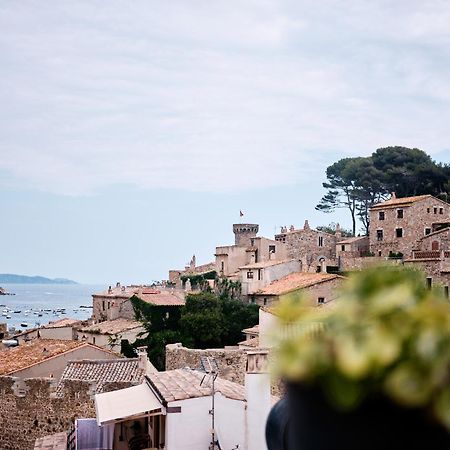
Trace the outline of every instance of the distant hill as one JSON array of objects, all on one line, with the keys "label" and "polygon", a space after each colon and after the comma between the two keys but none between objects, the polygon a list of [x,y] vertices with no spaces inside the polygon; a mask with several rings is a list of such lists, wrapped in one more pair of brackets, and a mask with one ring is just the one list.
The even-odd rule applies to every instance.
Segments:
[{"label": "distant hill", "polygon": [[3,283],[8,284],[6,283],[17,284],[79,284],[72,280],[62,278],[58,278],[52,279],[40,276],[29,276],[13,274],[0,274],[0,285]]}]

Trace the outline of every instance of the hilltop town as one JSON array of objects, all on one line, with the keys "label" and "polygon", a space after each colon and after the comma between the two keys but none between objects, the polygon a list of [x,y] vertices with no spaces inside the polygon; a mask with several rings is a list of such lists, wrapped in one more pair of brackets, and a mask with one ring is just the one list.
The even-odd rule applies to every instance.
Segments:
[{"label": "hilltop town", "polygon": [[[397,198],[394,192],[390,198],[371,207],[368,236],[345,237],[338,223],[331,231],[312,229],[307,219],[301,227],[284,227],[273,237],[258,236],[259,224],[233,223],[234,245],[217,245],[211,262],[198,265],[194,255],[186,268],[169,270],[167,281],[158,284],[124,286],[118,283],[92,295],[92,316],[87,322],[66,318],[12,336],[2,324],[3,347],[0,353],[0,386],[2,393],[0,428],[0,449],[72,449],[84,439],[93,439],[97,445],[107,441],[113,450],[152,448],[178,449],[203,448],[210,440],[210,419],[212,378],[216,405],[214,439],[224,448],[261,449],[264,444],[264,425],[269,409],[280,393],[280,386],[271,384],[265,365],[271,347],[269,331],[277,321],[273,308],[285,296],[302,295],[312,308],[327,308],[339,299],[339,288],[350,273],[379,264],[402,265],[417,268],[427,286],[439,286],[448,298],[450,279],[450,204],[430,195]],[[257,320],[241,330],[241,338],[220,348],[189,348],[165,334],[165,340],[146,341],[145,336],[152,333],[146,314],[150,314],[154,323],[160,323],[159,333],[176,330],[183,310],[195,296],[222,294],[225,285],[230,302],[238,302],[256,310]],[[157,350],[163,353],[163,360],[151,359]]]}]

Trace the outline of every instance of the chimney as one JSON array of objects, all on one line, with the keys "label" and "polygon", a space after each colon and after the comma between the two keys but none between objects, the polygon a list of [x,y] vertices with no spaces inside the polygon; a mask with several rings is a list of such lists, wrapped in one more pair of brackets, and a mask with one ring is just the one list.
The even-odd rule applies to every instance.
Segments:
[{"label": "chimney", "polygon": [[391,199],[396,199],[396,192],[391,192]]},{"label": "chimney", "polygon": [[157,372],[155,368],[151,363],[148,358],[147,353],[147,348],[146,346],[142,346],[137,348],[139,363],[139,368],[143,370],[146,375]]},{"label": "chimney", "polygon": [[112,293],[112,288],[110,285],[108,288],[108,292],[109,294]]},{"label": "chimney", "polygon": [[308,220],[305,220],[304,226],[303,229],[306,230],[310,230],[310,228]]},{"label": "chimney", "polygon": [[295,229],[294,225],[291,225],[289,229],[290,232],[293,232]]},{"label": "chimney", "polygon": [[247,403],[246,418],[246,432],[247,436],[248,450],[267,450],[265,435],[266,422],[271,408],[271,392],[270,375],[268,371],[268,350],[259,349],[253,350],[247,352],[247,365],[245,379],[245,386]]},{"label": "chimney", "polygon": [[121,283],[119,282],[116,283],[116,288],[120,288],[121,287]]},{"label": "chimney", "polygon": [[342,237],[342,233],[341,228],[339,223],[337,223],[336,226],[335,231],[335,235],[337,239],[341,239]]}]

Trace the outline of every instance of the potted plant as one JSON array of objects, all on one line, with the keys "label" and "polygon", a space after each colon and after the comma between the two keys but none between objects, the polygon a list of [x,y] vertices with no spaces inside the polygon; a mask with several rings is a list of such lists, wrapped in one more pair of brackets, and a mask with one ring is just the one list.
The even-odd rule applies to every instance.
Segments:
[{"label": "potted plant", "polygon": [[273,364],[276,373],[284,379],[286,386],[286,397],[271,411],[266,432],[269,450],[294,449],[308,450],[337,449],[450,449],[450,304],[443,294],[443,289],[428,290],[419,272],[397,267],[378,267],[352,275],[343,288],[339,298],[328,306],[316,308],[306,307],[299,298],[291,297],[280,303],[275,312],[280,322],[274,338]]}]

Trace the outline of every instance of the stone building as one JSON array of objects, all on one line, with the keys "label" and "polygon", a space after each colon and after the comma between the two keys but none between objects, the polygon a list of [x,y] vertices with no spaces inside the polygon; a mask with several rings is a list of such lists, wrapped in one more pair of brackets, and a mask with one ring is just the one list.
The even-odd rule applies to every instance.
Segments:
[{"label": "stone building", "polygon": [[255,224],[233,224],[233,231],[235,238],[235,244],[226,246],[218,246],[215,253],[216,259],[216,270],[218,274],[228,277],[238,279],[239,273],[239,268],[248,264],[261,263],[271,260],[286,260],[286,246],[281,242],[266,238],[257,236],[259,225]]},{"label": "stone building", "polygon": [[374,205],[370,211],[370,228],[369,232],[370,250],[377,256],[386,257],[393,253],[402,253],[404,257],[408,258],[412,256],[412,252],[417,246],[420,239],[433,232],[433,227],[450,219],[450,205],[445,202],[430,195],[423,195],[411,197],[397,198],[393,192],[391,199]]},{"label": "stone building", "polygon": [[251,301],[261,306],[269,306],[274,304],[287,295],[296,295],[305,299],[312,306],[320,306],[328,303],[339,297],[339,289],[344,279],[344,277],[338,275],[325,273],[314,273],[296,272],[274,281],[267,286],[254,292],[250,297]]},{"label": "stone building", "polygon": [[108,349],[117,353],[120,353],[123,342],[133,343],[141,333],[145,333],[145,330],[141,323],[137,321],[123,318],[119,318],[117,319],[111,320],[93,324],[85,327],[80,328],[77,332],[77,339],[86,342]]},{"label": "stone building", "polygon": [[336,234],[332,234],[310,228],[308,220],[306,220],[302,229],[295,229],[294,225],[288,229],[284,226],[280,233],[275,236],[275,241],[285,243],[286,247],[287,257],[290,258],[300,260],[302,264],[302,271],[307,272],[326,271],[326,266],[336,266],[336,244],[342,237],[339,225],[336,228]]},{"label": "stone building", "polygon": [[356,237],[348,237],[344,239],[340,240],[336,243],[336,254],[337,258],[354,258],[367,256],[367,254],[369,251],[369,236],[358,236]]},{"label": "stone building", "polygon": [[96,323],[108,320],[109,321],[121,318],[132,320],[135,319],[134,309],[130,300],[133,296],[136,296],[145,302],[156,306],[167,307],[179,307],[185,305],[184,294],[186,293],[170,289],[165,289],[161,287],[156,288],[147,286],[121,286],[118,282],[115,288],[110,287],[104,292],[93,294],[93,319]]},{"label": "stone building", "polygon": [[216,266],[214,262],[212,262],[197,266],[196,262],[196,258],[195,253],[187,266],[186,265],[184,270],[169,270],[169,280],[170,285],[178,289],[185,289],[185,279],[191,275],[195,276],[200,275],[206,274],[212,272],[216,270]]},{"label": "stone building", "polygon": [[[404,261],[405,265],[415,267],[424,271],[427,276],[429,285],[439,283],[443,285],[447,296],[448,296],[450,281],[450,221],[446,224],[442,223],[438,225],[434,224],[433,229],[437,230],[421,238],[412,252],[412,256]],[[442,227],[444,225],[448,226]]]}]

